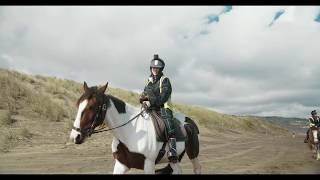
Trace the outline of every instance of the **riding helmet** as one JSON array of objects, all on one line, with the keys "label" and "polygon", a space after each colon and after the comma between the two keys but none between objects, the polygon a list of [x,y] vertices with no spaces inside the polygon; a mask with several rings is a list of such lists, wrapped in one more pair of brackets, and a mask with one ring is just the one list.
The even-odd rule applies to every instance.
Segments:
[{"label": "riding helmet", "polygon": [[161,59],[160,59],[158,54],[155,54],[152,60],[151,61],[150,65],[150,69],[154,67],[155,68],[160,68],[161,71],[164,69],[165,65],[164,61]]}]

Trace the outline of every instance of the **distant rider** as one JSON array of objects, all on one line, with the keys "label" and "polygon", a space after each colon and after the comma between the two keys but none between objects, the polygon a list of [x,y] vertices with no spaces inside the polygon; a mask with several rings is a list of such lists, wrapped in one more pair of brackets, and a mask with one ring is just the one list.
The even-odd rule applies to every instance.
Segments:
[{"label": "distant rider", "polygon": [[314,111],[311,111],[311,117],[307,118],[309,122],[309,127],[307,132],[306,133],[307,136],[306,137],[304,141],[304,143],[307,143],[309,138],[309,132],[311,127],[319,127],[320,125],[320,118],[317,114],[316,110],[312,110]]}]

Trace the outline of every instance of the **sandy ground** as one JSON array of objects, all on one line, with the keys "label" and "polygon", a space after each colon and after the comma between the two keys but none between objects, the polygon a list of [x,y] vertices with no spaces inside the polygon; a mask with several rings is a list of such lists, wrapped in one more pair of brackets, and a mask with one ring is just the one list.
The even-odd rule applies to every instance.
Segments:
[{"label": "sandy ground", "polygon": [[[202,166],[202,173],[207,174],[320,174],[320,161],[312,160],[312,153],[303,142],[304,135],[296,135],[295,139],[291,135],[274,136],[262,134],[235,133],[229,132],[211,133],[207,131],[202,133],[200,139],[200,154],[199,159]],[[34,135],[30,142],[23,142],[9,152],[5,153],[0,153],[0,173],[4,174],[107,174],[112,173],[114,162],[111,151],[111,135],[109,132],[105,133],[95,134],[83,144],[77,145],[68,142],[68,138],[69,132],[65,132],[62,124],[53,123],[46,126],[39,126],[33,125],[34,129],[38,129],[38,131],[33,131]],[[185,155],[181,163],[182,170],[184,174],[193,174],[192,165],[187,156]],[[128,173],[137,174],[144,173],[140,170],[133,169]],[[163,167],[165,164],[156,166],[158,168]]]}]

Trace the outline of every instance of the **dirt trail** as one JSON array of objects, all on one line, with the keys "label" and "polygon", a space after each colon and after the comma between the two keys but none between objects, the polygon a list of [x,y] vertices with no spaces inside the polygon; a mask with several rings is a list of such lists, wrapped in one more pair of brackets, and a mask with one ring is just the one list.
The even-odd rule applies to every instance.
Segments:
[{"label": "dirt trail", "polygon": [[[202,172],[206,174],[308,174],[320,174],[320,162],[311,158],[311,152],[303,142],[304,137],[298,135],[294,138],[288,135],[285,135],[277,137],[269,135],[245,134],[238,134],[225,132],[222,134],[203,134],[200,138],[201,149],[199,158],[202,165]],[[9,152],[0,154],[0,173],[29,174],[75,174],[83,173],[88,174],[94,173],[105,174],[112,173],[113,166],[114,162],[111,151],[111,134],[104,133],[93,135],[88,141],[81,145],[66,143],[68,138],[66,133],[53,135],[52,131],[60,129],[56,126],[54,129],[51,125],[51,130],[44,134],[35,135],[30,143],[22,144]],[[183,173],[189,174],[193,173],[191,163],[186,155],[181,162]],[[144,173],[140,170],[132,169],[129,173]],[[157,168],[163,167],[163,165],[158,165]]]}]

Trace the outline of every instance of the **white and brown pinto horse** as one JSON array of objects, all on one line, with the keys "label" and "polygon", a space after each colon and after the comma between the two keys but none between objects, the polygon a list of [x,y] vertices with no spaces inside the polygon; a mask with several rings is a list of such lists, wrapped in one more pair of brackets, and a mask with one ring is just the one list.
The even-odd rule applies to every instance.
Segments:
[{"label": "white and brown pinto horse", "polygon": [[313,156],[316,160],[320,160],[320,144],[319,140],[320,134],[319,135],[320,131],[320,127],[311,126],[309,132],[308,145],[310,149],[311,151],[312,149],[313,155]]},{"label": "white and brown pinto horse", "polygon": [[[179,163],[186,152],[192,163],[194,173],[199,174],[201,173],[201,167],[198,160],[199,146],[198,134],[192,137],[188,137],[186,141],[177,141],[176,146],[179,157],[179,161],[176,163],[170,163],[166,155],[156,161],[160,150],[161,150],[164,143],[156,140],[156,132],[150,114],[123,101],[110,95],[105,94],[105,90],[107,89],[108,83],[104,86],[99,88],[95,86],[89,88],[84,81],[84,92],[77,102],[78,110],[74,124],[74,126],[70,134],[70,138],[74,143],[79,144],[83,143],[85,139],[95,132],[94,128],[104,123],[112,130],[113,137],[112,146],[112,150],[115,161],[113,173],[116,174],[124,174],[131,168],[142,169],[146,174],[163,173],[170,173],[177,174],[182,173]],[[184,123],[187,117],[181,114],[175,114],[173,115],[182,123]],[[157,163],[169,163],[166,167],[159,170],[154,169]],[[166,145],[165,150],[168,151],[168,145]],[[190,127],[194,128],[198,127]]]}]

